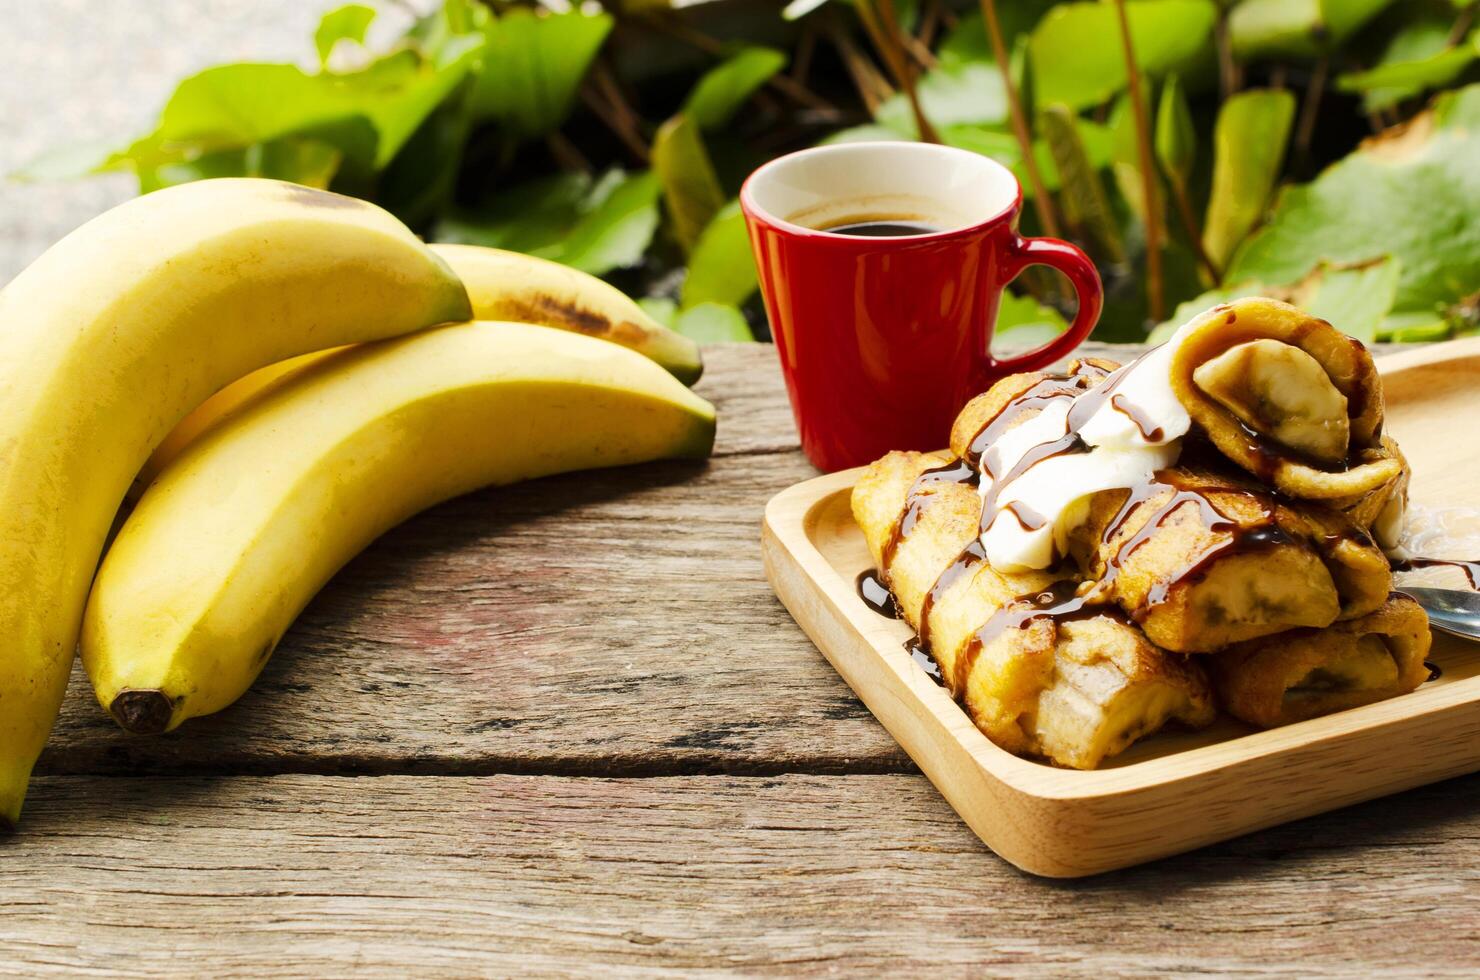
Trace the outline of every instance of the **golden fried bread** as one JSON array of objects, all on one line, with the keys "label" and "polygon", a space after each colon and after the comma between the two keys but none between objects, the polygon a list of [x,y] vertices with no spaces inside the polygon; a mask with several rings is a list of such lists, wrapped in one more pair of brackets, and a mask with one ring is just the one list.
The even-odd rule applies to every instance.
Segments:
[{"label": "golden fried bread", "polygon": [[1229,713],[1253,725],[1273,727],[1383,700],[1416,689],[1429,675],[1424,662],[1432,640],[1423,608],[1405,594],[1393,593],[1379,609],[1360,618],[1340,622],[1321,630],[1299,631],[1239,644],[1208,658],[1222,704]]},{"label": "golden fried bread", "polygon": [[[916,453],[891,453],[867,469],[853,490],[853,512],[905,619],[919,632],[939,664],[947,684],[975,722],[997,745],[1018,754],[1041,754],[1062,765],[1088,769],[1174,718],[1192,726],[1210,723],[1214,709],[1206,678],[1194,664],[1172,661],[1111,608],[1064,620],[1031,617],[982,637],[983,627],[1023,596],[1050,588],[1057,577],[1048,571],[1006,576],[962,551],[976,538],[981,503],[972,484],[957,482],[915,485],[921,475],[942,464],[938,458]],[[912,514],[908,534],[896,535],[898,519]]]}]

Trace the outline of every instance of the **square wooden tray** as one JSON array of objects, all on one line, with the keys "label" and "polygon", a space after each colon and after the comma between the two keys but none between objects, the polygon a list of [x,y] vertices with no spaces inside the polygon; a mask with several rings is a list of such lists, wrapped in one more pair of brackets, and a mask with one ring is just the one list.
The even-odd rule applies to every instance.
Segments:
[{"label": "square wooden tray", "polygon": [[[872,564],[862,534],[852,519],[848,496],[860,470],[849,470],[800,483],[773,497],[765,511],[762,545],[766,571],[775,592],[810,638],[981,839],[1002,857],[1030,873],[1058,877],[1084,876],[1170,855],[1272,825],[1480,769],[1480,646],[1436,633],[1432,656],[1444,675],[1406,696],[1273,730],[1256,732],[1227,718],[1197,733],[1163,733],[1142,741],[1098,771],[1074,771],[1016,757],[992,744],[905,651],[910,627],[872,612],[857,596],[855,578]],[[1397,438],[1413,466],[1412,499],[1432,507],[1480,504],[1480,340],[1464,340],[1400,354],[1381,360],[1388,407],[1387,430]]]}]

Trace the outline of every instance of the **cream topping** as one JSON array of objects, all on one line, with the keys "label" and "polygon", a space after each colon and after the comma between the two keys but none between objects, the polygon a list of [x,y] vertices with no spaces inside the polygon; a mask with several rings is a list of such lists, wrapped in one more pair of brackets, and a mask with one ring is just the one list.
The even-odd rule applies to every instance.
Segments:
[{"label": "cream topping", "polygon": [[[989,499],[995,502],[995,514],[980,536],[987,560],[993,567],[1008,572],[1050,567],[1064,552],[1067,537],[1088,509],[1074,506],[1092,493],[1143,485],[1157,470],[1172,466],[1180,455],[1182,438],[1190,428],[1190,418],[1172,391],[1169,368],[1172,355],[1189,329],[1184,324],[1167,343],[1113,372],[1097,387],[1076,398],[1053,402],[1032,418],[1006,432],[982,454],[980,487],[985,506]],[[1022,465],[1025,459],[1077,432],[1084,446]],[[1003,485],[996,488],[993,473],[1001,475]]]}]

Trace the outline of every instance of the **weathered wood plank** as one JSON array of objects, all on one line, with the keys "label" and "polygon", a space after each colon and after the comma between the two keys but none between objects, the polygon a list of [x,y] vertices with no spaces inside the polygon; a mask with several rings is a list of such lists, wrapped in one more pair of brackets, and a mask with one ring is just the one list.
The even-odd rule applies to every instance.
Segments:
[{"label": "weathered wood plank", "polygon": [[721,407],[718,453],[708,464],[660,464],[602,473],[574,474],[471,495],[434,509],[388,534],[342,572],[291,630],[254,690],[234,708],[163,738],[127,737],[101,714],[80,671],[75,672],[64,717],[41,764],[40,772],[593,772],[598,774],[715,771],[896,771],[911,765],[777,603],[763,577],[757,544],[761,511],[772,494],[816,472],[799,452],[773,348],[757,345],[711,347],[701,390]]},{"label": "weathered wood plank", "polygon": [[199,779],[65,777],[43,780],[21,835],[0,846],[0,959],[18,974],[106,969],[162,974],[514,973],[572,972],[596,962],[623,971],[909,974],[925,967],[1065,975],[1200,973],[1370,975],[1376,970],[1460,974],[1480,963],[1480,873],[1474,858],[1480,823],[1480,777],[1467,778],[1284,827],[1132,871],[1065,884],[1024,877],[986,851],[920,776],[600,779],[503,776],[475,778],[285,776]]}]

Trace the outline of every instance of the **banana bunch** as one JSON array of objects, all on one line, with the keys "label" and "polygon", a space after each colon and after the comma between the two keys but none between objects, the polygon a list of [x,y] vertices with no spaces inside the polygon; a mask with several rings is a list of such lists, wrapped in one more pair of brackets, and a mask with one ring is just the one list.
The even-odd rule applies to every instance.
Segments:
[{"label": "banana bunch", "polygon": [[[389,213],[356,199],[269,180],[223,178],[166,189],[121,205],[70,234],[0,292],[0,475],[0,632],[0,828],[17,822],[32,767],[54,723],[78,643],[100,703],[127,729],[158,732],[228,705],[247,689],[298,612],[339,567],[383,531],[429,505],[479,487],[572,470],[709,454],[715,429],[714,408],[683,386],[701,371],[697,349],[606,284],[552,263],[488,249],[424,245]],[[139,498],[104,557],[105,542],[131,486]]]}]

